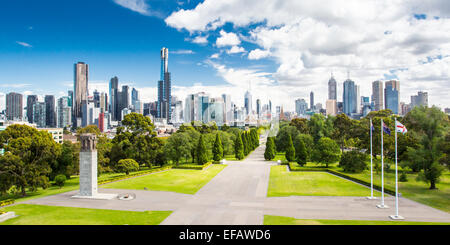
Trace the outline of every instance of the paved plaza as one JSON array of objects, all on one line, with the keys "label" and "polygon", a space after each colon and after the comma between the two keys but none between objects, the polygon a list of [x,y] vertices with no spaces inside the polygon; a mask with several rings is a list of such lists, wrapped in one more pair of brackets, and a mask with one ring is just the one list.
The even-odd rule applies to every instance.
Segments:
[{"label": "paved plaza", "polygon": [[[136,193],[136,198],[132,200],[104,200],[70,199],[77,191],[69,192],[27,201],[21,203],[62,206],[135,211],[174,211],[171,215],[160,224],[164,225],[263,225],[264,215],[286,216],[301,219],[328,219],[351,220],[390,220],[388,216],[395,214],[394,197],[386,196],[385,203],[391,208],[387,209],[379,209],[375,207],[381,200],[368,200],[364,197],[305,196],[277,197],[267,197],[270,169],[275,162],[264,161],[264,146],[263,144],[242,161],[229,161],[227,167],[218,174],[208,183],[194,195],[183,194],[170,192],[137,190],[99,189],[99,193]],[[404,216],[406,221],[450,222],[450,214],[405,198],[399,198],[400,215]]]}]

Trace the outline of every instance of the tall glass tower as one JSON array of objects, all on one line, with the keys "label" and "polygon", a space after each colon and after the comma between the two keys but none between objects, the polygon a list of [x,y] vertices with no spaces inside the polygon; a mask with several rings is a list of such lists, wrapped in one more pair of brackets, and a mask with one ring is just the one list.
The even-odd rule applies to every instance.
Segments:
[{"label": "tall glass tower", "polygon": [[353,113],[357,113],[357,89],[353,80],[348,79],[344,82],[343,87],[344,87],[343,98],[343,112],[349,116]]},{"label": "tall glass tower", "polygon": [[160,79],[158,82],[158,93],[157,114],[157,118],[166,118],[168,123],[170,122],[172,113],[171,108],[171,100],[172,102],[171,93],[171,75],[168,69],[168,56],[169,52],[167,48],[163,47],[161,50],[161,70]]}]

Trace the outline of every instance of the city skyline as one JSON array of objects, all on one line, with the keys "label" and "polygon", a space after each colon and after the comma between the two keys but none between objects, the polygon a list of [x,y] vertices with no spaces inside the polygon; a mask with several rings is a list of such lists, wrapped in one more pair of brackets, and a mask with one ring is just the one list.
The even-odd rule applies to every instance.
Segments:
[{"label": "city skyline", "polygon": [[[386,81],[397,78],[402,84],[399,102],[410,103],[410,97],[423,90],[429,94],[429,105],[437,105],[443,109],[450,106],[449,89],[450,77],[448,67],[450,60],[448,13],[444,0],[420,5],[413,0],[410,5],[387,3],[378,5],[371,2],[361,3],[350,1],[336,3],[319,11],[329,14],[329,20],[316,14],[299,9],[304,3],[286,2],[286,6],[296,10],[306,20],[286,20],[282,18],[268,17],[264,20],[245,4],[238,11],[245,11],[241,20],[216,12],[225,22],[216,20],[202,9],[214,10],[225,5],[234,6],[238,2],[216,3],[208,0],[201,3],[197,1],[162,4],[158,2],[130,1],[101,1],[86,9],[86,20],[78,24],[79,17],[74,16],[72,21],[60,15],[65,5],[54,6],[46,18],[35,18],[40,14],[36,13],[13,11],[19,7],[21,1],[6,4],[11,13],[21,13],[16,16],[5,15],[0,18],[10,18],[14,21],[4,21],[6,36],[0,40],[2,55],[0,59],[3,68],[0,77],[0,93],[18,92],[24,95],[37,94],[41,99],[47,94],[54,94],[56,99],[66,95],[68,89],[73,88],[73,64],[79,61],[89,64],[89,91],[108,92],[109,79],[117,75],[123,83],[139,89],[142,102],[152,102],[157,100],[157,81],[160,76],[158,53],[162,46],[171,49],[172,94],[183,99],[189,94],[206,92],[218,98],[225,91],[232,96],[233,103],[243,105],[248,82],[252,83],[253,105],[258,98],[265,104],[269,98],[275,106],[281,105],[285,111],[294,111],[296,99],[309,97],[310,90],[314,92],[315,102],[325,105],[328,96],[328,83],[331,71],[337,83],[337,102],[342,101],[343,84],[349,69],[351,79],[360,86],[360,95],[370,97],[372,93],[372,83],[377,80]],[[121,25],[113,21],[115,40],[98,29],[104,26],[94,14],[94,7],[104,7],[106,13],[116,15],[123,21]],[[323,48],[318,47],[316,43],[299,38],[300,46],[276,37],[295,37],[309,30],[308,23],[320,30],[313,35],[321,35],[324,39]],[[50,22],[56,19],[71,26],[67,39],[61,37],[58,25]],[[374,32],[358,34],[361,25],[351,22],[360,20],[362,24],[368,24],[369,18],[374,18],[368,25],[373,28]],[[381,6],[391,6],[391,12],[379,17],[372,15]],[[268,4],[259,11],[272,11],[276,17],[283,8]],[[338,39],[336,44],[328,42],[342,33],[348,34],[350,40]],[[82,31],[90,38],[81,43],[78,38],[70,39]],[[376,50],[378,54],[367,50],[363,52],[349,48],[353,45]],[[330,10],[336,4],[346,7],[343,13],[336,13]],[[365,11],[367,17],[358,15],[356,6]],[[392,43],[393,48],[386,46],[386,42],[398,40],[403,35],[404,39]],[[141,9],[131,7],[133,2],[142,2]],[[191,17],[195,14],[200,15],[198,23],[193,23]],[[322,25],[338,19],[328,29]],[[53,2],[49,1],[35,8],[44,8]],[[53,35],[61,38],[57,42],[48,38]],[[380,37],[364,41],[373,34]],[[394,46],[405,54],[395,53]],[[84,24],[88,21],[94,24],[90,27]],[[46,60],[37,59],[45,55]],[[153,38],[157,33],[161,38]]]}]

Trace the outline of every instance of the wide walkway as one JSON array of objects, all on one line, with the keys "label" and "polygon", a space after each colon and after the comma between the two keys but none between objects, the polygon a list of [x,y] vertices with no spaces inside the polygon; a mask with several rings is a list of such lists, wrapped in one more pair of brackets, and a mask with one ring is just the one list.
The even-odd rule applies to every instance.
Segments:
[{"label": "wide walkway", "polygon": [[[275,215],[292,217],[302,219],[331,219],[354,220],[389,220],[388,216],[394,214],[394,197],[385,197],[389,209],[376,209],[379,200],[368,200],[364,197],[299,196],[283,197],[267,197],[270,169],[275,163],[264,161],[263,155],[265,149],[263,144],[243,161],[228,162],[228,166],[194,195],[155,191],[100,189],[102,193],[136,193],[136,199],[127,201],[117,200],[101,200],[69,199],[76,191],[46,197],[27,201],[23,203],[50,205],[91,208],[140,211],[151,210],[172,210],[173,212],[167,219],[162,222],[163,225],[259,225],[263,224],[264,215]],[[410,221],[450,222],[450,214],[404,198],[400,198],[400,214]]]}]

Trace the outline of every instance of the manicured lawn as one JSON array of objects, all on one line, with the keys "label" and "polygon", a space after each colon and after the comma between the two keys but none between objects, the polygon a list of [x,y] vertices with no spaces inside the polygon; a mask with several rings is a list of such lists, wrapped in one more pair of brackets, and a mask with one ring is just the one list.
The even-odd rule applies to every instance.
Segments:
[{"label": "manicured lawn", "polygon": [[289,217],[278,216],[264,215],[264,225],[450,225],[450,223],[423,222],[396,221],[377,221],[355,220],[327,220],[305,219],[297,219]]},{"label": "manicured lawn", "polygon": [[171,214],[171,211],[147,211],[143,212],[110,210],[98,209],[79,208],[51,206],[24,204],[20,204],[4,208],[8,211],[13,211],[20,216],[0,223],[0,225],[126,225],[158,225]]},{"label": "manicured lawn", "polygon": [[166,171],[120,181],[103,185],[100,188],[128,189],[143,190],[145,189],[156,191],[169,191],[188,194],[195,194],[200,189],[222,170],[227,165],[211,165],[209,168],[202,170],[173,169]]},{"label": "manicured lawn", "polygon": [[324,172],[289,172],[286,170],[286,166],[281,165],[271,166],[268,194],[269,197],[282,196],[289,196],[293,195],[302,196],[365,196],[370,195],[370,189],[349,181]]}]

